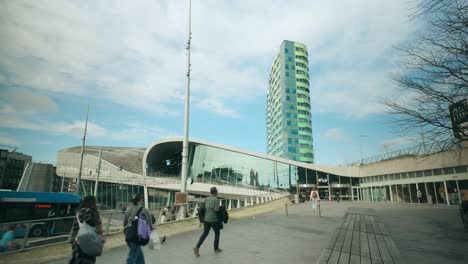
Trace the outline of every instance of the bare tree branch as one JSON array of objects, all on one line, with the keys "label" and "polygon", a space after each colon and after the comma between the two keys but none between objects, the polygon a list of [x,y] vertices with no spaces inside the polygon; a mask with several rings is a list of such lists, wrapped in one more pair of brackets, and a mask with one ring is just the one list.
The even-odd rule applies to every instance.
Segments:
[{"label": "bare tree branch", "polygon": [[405,46],[398,47],[397,51],[402,55],[401,73],[391,75],[391,79],[400,87],[403,95],[398,98],[388,98],[383,102],[390,114],[394,115],[393,128],[399,133],[404,134],[424,132],[422,140],[426,143],[439,142],[442,149],[450,148],[458,144],[458,140],[453,137],[452,126],[448,109],[451,104],[468,97],[468,0],[423,0],[412,15],[411,19],[420,19],[426,23],[426,29],[417,40]]}]

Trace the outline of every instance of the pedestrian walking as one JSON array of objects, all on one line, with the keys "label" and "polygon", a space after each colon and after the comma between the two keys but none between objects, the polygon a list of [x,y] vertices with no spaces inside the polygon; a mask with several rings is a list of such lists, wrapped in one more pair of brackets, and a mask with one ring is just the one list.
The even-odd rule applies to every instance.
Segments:
[{"label": "pedestrian walking", "polygon": [[17,226],[13,224],[8,227],[8,231],[4,233],[0,240],[0,252],[4,252],[16,250],[17,249],[17,245],[14,242],[16,227]]},{"label": "pedestrian walking", "polygon": [[[124,220],[123,222],[124,228],[128,227],[132,224],[132,220],[139,217],[140,214],[144,214],[144,220],[145,218],[148,222],[151,218],[149,211],[143,206],[143,196],[140,194],[136,194],[132,200],[132,206],[128,207],[124,215]],[[127,244],[129,249],[129,251],[126,262],[128,264],[145,264],[144,255],[140,245],[135,241],[130,241],[126,239]]]},{"label": "pedestrian walking", "polygon": [[[87,196],[83,199],[81,207],[78,211],[77,218],[81,223],[85,223],[95,228],[98,234],[100,234],[104,243],[105,239],[103,235],[102,222],[100,216],[97,210],[96,201],[95,196]],[[79,230],[79,225],[76,221],[73,226],[72,237],[72,258],[69,263],[72,264],[88,264],[96,262],[96,256],[92,256],[88,255],[81,250],[80,245],[77,241],[76,236]]]},{"label": "pedestrian walking", "polygon": [[336,200],[339,204],[340,202],[340,192],[338,191],[337,190],[336,194],[335,198],[336,196]]},{"label": "pedestrian walking", "polygon": [[217,213],[220,211],[219,199],[217,197],[218,192],[216,187],[211,187],[210,192],[211,196],[206,199],[204,203],[204,216],[200,216],[200,220],[203,220],[204,229],[202,234],[197,244],[193,249],[195,256],[200,256],[199,251],[200,246],[201,246],[209,233],[210,229],[214,229],[213,230],[215,234],[214,245],[214,252],[219,253],[223,250],[219,248],[220,230],[220,225]]},{"label": "pedestrian walking", "polygon": [[[55,222],[54,220],[47,220],[46,223],[46,237],[52,236],[54,232],[54,228]],[[55,212],[53,207],[48,211],[47,218],[54,218],[55,216]]]},{"label": "pedestrian walking", "polygon": [[312,203],[313,209],[314,215],[317,209],[318,203],[320,200],[318,192],[316,189],[317,188],[313,188],[312,192],[311,190],[311,195],[310,195]]},{"label": "pedestrian walking", "polygon": [[422,195],[422,193],[418,188],[417,193],[418,204],[421,203]]}]

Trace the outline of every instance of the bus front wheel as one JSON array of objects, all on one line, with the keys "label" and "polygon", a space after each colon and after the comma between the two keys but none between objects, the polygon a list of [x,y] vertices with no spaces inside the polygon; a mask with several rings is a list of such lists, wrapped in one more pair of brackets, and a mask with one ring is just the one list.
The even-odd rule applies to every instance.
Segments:
[{"label": "bus front wheel", "polygon": [[38,225],[35,226],[31,229],[29,233],[29,237],[40,237],[45,236],[45,230],[42,226]]}]

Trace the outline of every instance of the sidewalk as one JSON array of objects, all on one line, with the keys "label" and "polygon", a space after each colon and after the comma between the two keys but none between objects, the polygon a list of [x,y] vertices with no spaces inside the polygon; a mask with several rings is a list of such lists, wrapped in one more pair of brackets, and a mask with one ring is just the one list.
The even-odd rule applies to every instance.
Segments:
[{"label": "sidewalk", "polygon": [[[200,250],[201,256],[197,259],[193,254],[192,249],[201,233],[202,229],[169,237],[166,244],[158,251],[152,251],[145,247],[144,250],[147,263],[173,264],[178,263],[233,263],[237,264],[258,263],[316,263],[322,252],[327,246],[335,229],[346,213],[371,214],[376,215],[384,224],[387,231],[395,243],[401,254],[402,263],[455,263],[467,263],[468,257],[468,232],[464,231],[458,213],[458,208],[454,206],[439,206],[354,202],[344,202],[339,204],[327,201],[322,203],[322,217],[313,214],[310,203],[289,206],[289,216],[285,216],[285,210],[283,209],[254,217],[243,219],[226,224],[221,234],[220,247],[225,251],[216,255],[212,251],[214,235],[211,231]],[[103,256],[99,257],[97,263],[124,263],[128,252],[127,247],[120,247],[106,252]],[[53,263],[67,263],[66,259]]]},{"label": "sidewalk", "polygon": [[[274,212],[232,222],[225,225],[221,233],[220,246],[224,251],[216,256],[213,251],[214,235],[212,231],[200,249],[201,256],[196,259],[192,250],[202,231],[201,229],[168,238],[166,244],[158,251],[152,251],[145,247],[144,252],[147,263],[165,263],[169,264],[180,263],[211,263],[215,264],[226,263],[246,264],[255,263],[315,263],[326,245],[339,220],[344,216],[347,206],[343,204],[337,205],[326,201],[322,208],[323,217],[314,216],[310,203],[293,206],[289,206],[289,216],[285,215],[285,209],[278,210]],[[99,257],[97,263],[124,263],[128,252],[126,246],[108,251],[103,256]],[[65,260],[53,263],[67,263]]]}]

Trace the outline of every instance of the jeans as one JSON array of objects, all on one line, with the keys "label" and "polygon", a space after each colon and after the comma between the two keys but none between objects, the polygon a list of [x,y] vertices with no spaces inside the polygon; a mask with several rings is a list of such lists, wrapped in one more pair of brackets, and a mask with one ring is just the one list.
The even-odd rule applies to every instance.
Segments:
[{"label": "jeans", "polygon": [[318,198],[312,198],[312,202],[313,210],[315,211],[317,207],[318,203]]},{"label": "jeans", "polygon": [[144,264],[145,262],[143,253],[140,245],[138,245],[135,243],[131,242],[127,242],[127,244],[129,248],[129,252],[126,263],[129,264]]},{"label": "jeans", "polygon": [[219,242],[220,234],[219,223],[217,222],[205,222],[204,225],[204,229],[203,233],[200,238],[196,246],[197,248],[201,248],[200,247],[208,235],[211,228],[214,230],[215,235],[214,244],[214,248],[215,250],[219,248]]}]

